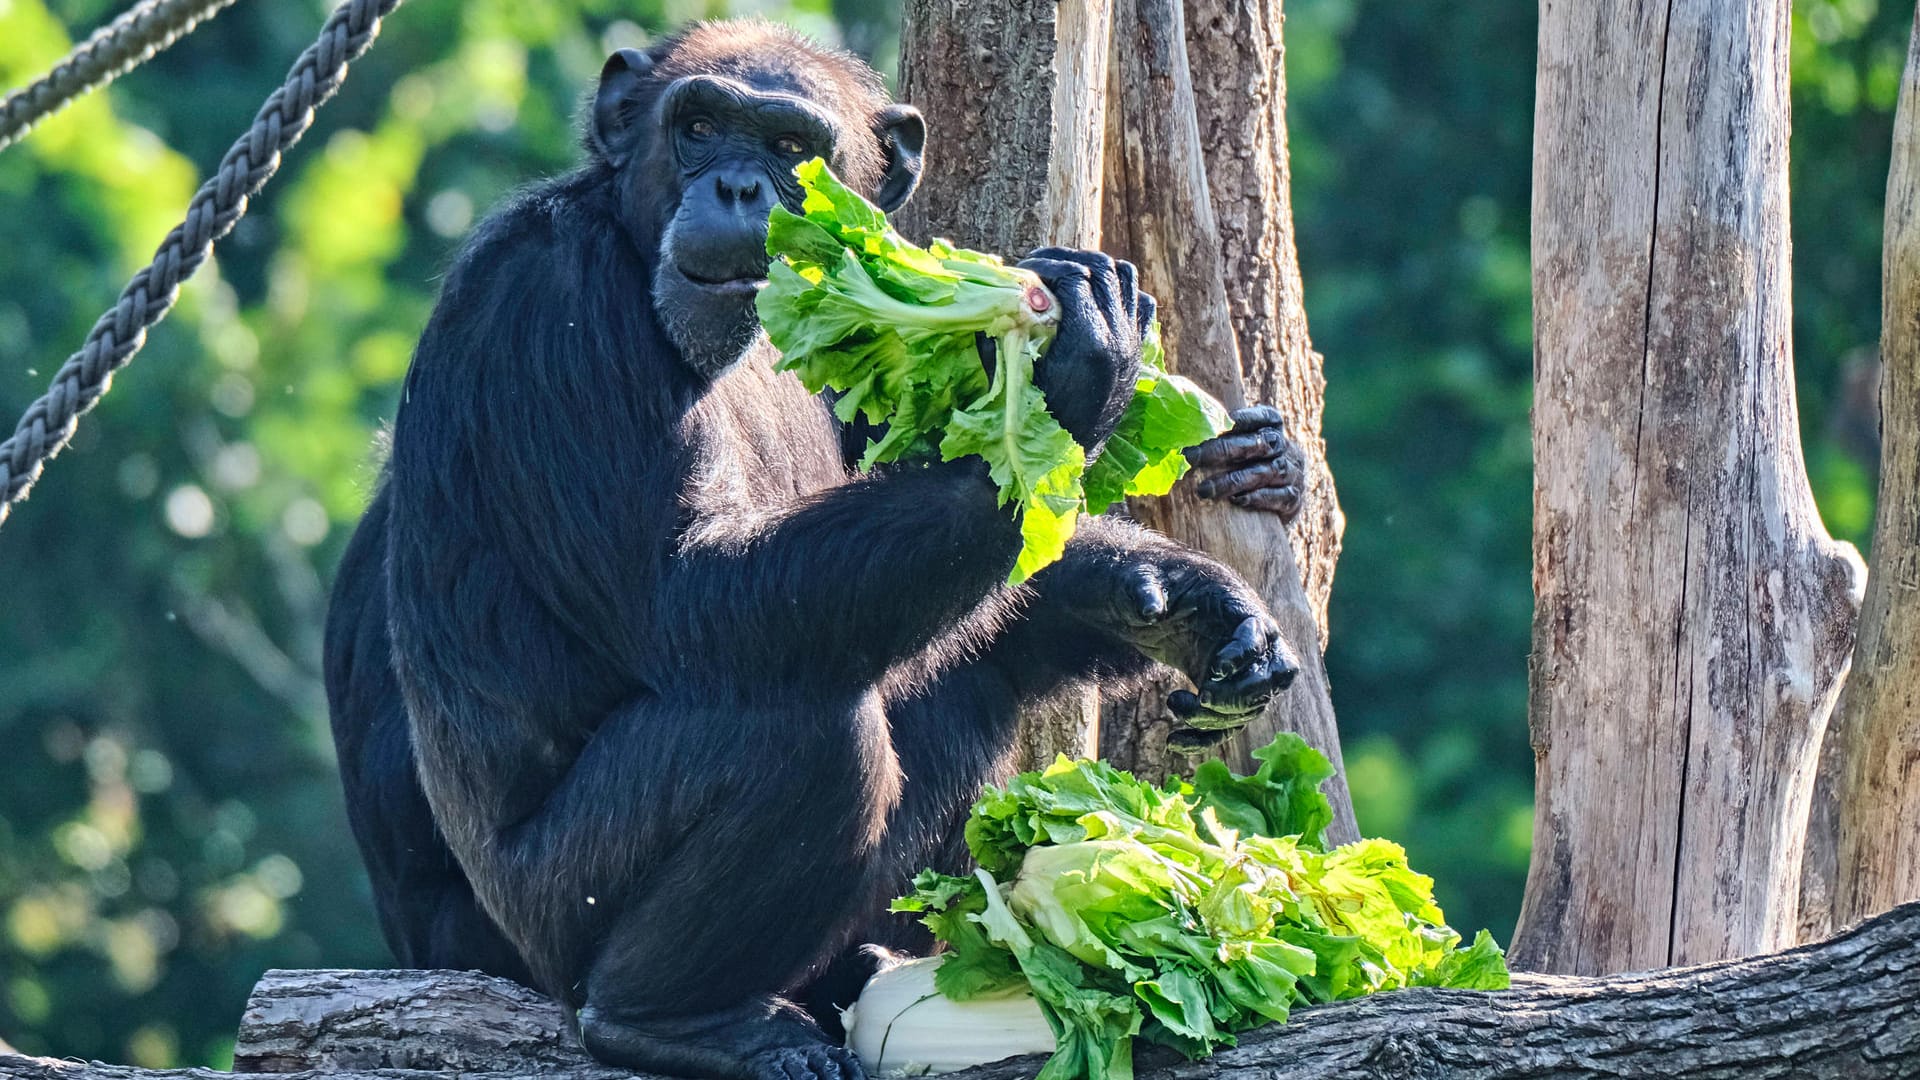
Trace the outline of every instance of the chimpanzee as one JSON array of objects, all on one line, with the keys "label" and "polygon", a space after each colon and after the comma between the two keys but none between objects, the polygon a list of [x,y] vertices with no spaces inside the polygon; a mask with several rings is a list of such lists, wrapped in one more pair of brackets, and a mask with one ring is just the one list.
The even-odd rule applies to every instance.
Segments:
[{"label": "chimpanzee", "polygon": [[[955,865],[954,828],[983,784],[1005,768],[1019,708],[1094,679],[1126,679],[1168,662],[1198,684],[1171,703],[1200,730],[1240,724],[1293,678],[1294,663],[1257,594],[1220,564],[1118,519],[1085,519],[1062,560],[1016,589],[1005,584],[1021,538],[980,461],[893,466],[855,477],[856,442],[792,376],[779,373],[753,313],[769,208],[800,201],[790,167],[817,154],[887,210],[907,200],[920,175],[925,126],[915,109],[889,103],[868,67],[767,23],[707,23],[606,64],[588,123],[589,163],[519,195],[481,224],[452,265],[405,382],[382,485],[346,552],[328,621],[326,678],[352,824],[368,861],[384,928],[403,964],[488,969],[541,987],[572,1008],[584,1046],[607,1062],[679,1075],[857,1079],[860,1068],[793,1000],[832,963],[858,971],[848,947],[922,865]],[[1095,253],[1043,248],[1026,261],[1062,303],[1060,333],[1034,375],[1054,414],[1084,447],[1099,448],[1130,395],[1153,300],[1136,288],[1133,268]],[[1237,431],[1198,448],[1201,494],[1286,513],[1298,506],[1298,464],[1271,408],[1236,413]]]}]

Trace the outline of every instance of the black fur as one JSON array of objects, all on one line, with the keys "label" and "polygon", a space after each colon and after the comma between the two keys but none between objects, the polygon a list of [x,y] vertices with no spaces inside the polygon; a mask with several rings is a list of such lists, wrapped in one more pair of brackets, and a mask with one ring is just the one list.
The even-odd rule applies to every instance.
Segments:
[{"label": "black fur", "polygon": [[[329,620],[327,682],[348,801],[390,942],[404,964],[484,969],[536,984],[577,1010],[582,1039],[598,1057],[638,1069],[723,1077],[858,1077],[859,1068],[788,996],[804,994],[817,1011],[857,990],[863,962],[844,951],[856,939],[925,945],[881,908],[923,864],[959,867],[956,826],[982,783],[1003,773],[1019,708],[1093,678],[1130,678],[1158,658],[1187,669],[1222,723],[1245,718],[1291,677],[1286,651],[1256,598],[1230,571],[1148,532],[1111,519],[1084,522],[1065,559],[1017,590],[1003,585],[1020,542],[978,462],[895,468],[855,479],[830,410],[774,370],[763,338],[695,360],[679,339],[704,327],[734,334],[733,297],[661,288],[662,261],[705,240],[676,221],[708,174],[669,153],[656,108],[692,75],[719,72],[753,93],[802,94],[836,118],[835,164],[870,191],[910,192],[918,167],[917,119],[885,104],[866,69],[759,24],[719,24],[610,64],[587,167],[514,198],[477,229],[449,274],[408,374],[384,483],[347,551]],[[1060,296],[1066,323],[1038,378],[1090,446],[1110,431],[1138,363],[1138,331],[1152,310],[1125,267],[1097,255],[1055,251],[1033,264]]]}]

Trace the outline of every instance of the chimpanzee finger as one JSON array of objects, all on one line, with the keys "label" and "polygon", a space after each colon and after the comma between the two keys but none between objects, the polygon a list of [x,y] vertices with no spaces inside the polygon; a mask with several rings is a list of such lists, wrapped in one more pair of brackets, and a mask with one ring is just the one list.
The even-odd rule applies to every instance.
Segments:
[{"label": "chimpanzee finger", "polygon": [[1206,477],[1199,482],[1195,490],[1201,498],[1214,499],[1249,493],[1258,489],[1286,487],[1297,484],[1299,479],[1292,463],[1283,458],[1276,458],[1231,471]]},{"label": "chimpanzee finger", "polygon": [[1135,615],[1151,623],[1164,617],[1168,609],[1168,599],[1157,572],[1150,566],[1141,566],[1134,571],[1130,585]]},{"label": "chimpanzee finger", "polygon": [[1150,293],[1142,291],[1138,293],[1137,324],[1139,332],[1144,338],[1150,325],[1154,322],[1157,312],[1157,303]]},{"label": "chimpanzee finger", "polygon": [[995,376],[997,364],[997,343],[995,339],[983,332],[977,332],[975,336],[975,345],[987,378],[991,382]]},{"label": "chimpanzee finger", "polygon": [[1121,301],[1120,281],[1116,261],[1110,256],[1098,251],[1045,246],[1030,253],[1029,259],[1045,259],[1081,265],[1088,269],[1093,295],[1101,311],[1110,313]]},{"label": "chimpanzee finger", "polygon": [[1019,267],[1035,273],[1060,302],[1066,312],[1077,308],[1088,314],[1101,310],[1095,306],[1092,285],[1093,272],[1083,263],[1063,260],[1031,257],[1020,262]]},{"label": "chimpanzee finger", "polygon": [[1232,411],[1230,417],[1234,424],[1232,431],[1236,433],[1251,432],[1262,428],[1277,427],[1284,429],[1284,417],[1277,408],[1269,405],[1251,405]]},{"label": "chimpanzee finger", "polygon": [[1303,498],[1299,487],[1294,485],[1264,488],[1233,496],[1230,501],[1235,505],[1242,508],[1278,514],[1289,523],[1296,517],[1302,507]]},{"label": "chimpanzee finger", "polygon": [[1230,727],[1212,729],[1190,728],[1178,728],[1170,733],[1168,739],[1169,748],[1181,753],[1192,754],[1204,753],[1215,748],[1232,736],[1236,729]]},{"label": "chimpanzee finger", "polygon": [[1169,710],[1174,716],[1194,729],[1208,731],[1225,731],[1229,733],[1245,726],[1248,720],[1248,714],[1243,712],[1235,713],[1221,712],[1202,703],[1201,699],[1185,690],[1172,692],[1168,699]]},{"label": "chimpanzee finger", "polygon": [[1028,256],[1028,260],[1045,260],[1069,262],[1084,266],[1097,273],[1113,273],[1115,260],[1103,252],[1087,249],[1070,248],[1058,246],[1046,246],[1032,250]]},{"label": "chimpanzee finger", "polygon": [[1129,316],[1137,316],[1138,302],[1137,271],[1133,264],[1124,260],[1116,260],[1115,266],[1120,288],[1119,294],[1123,307]]},{"label": "chimpanzee finger", "polygon": [[1292,678],[1291,674],[1285,675],[1285,683],[1278,677],[1267,657],[1261,657],[1245,671],[1231,679],[1217,682],[1211,680],[1201,688],[1200,702],[1208,711],[1225,716],[1237,716],[1261,710]]},{"label": "chimpanzee finger", "polygon": [[1287,446],[1284,432],[1276,427],[1265,427],[1250,432],[1221,435],[1187,449],[1185,455],[1191,464],[1203,468],[1231,465],[1240,465],[1271,459],[1283,453]]},{"label": "chimpanzee finger", "polygon": [[[1241,621],[1229,641],[1217,650],[1210,662],[1208,677],[1210,683],[1228,680],[1244,672],[1253,660],[1264,652],[1268,641],[1268,629],[1265,620],[1253,615]],[[1202,699],[1205,704],[1205,686]]]},{"label": "chimpanzee finger", "polygon": [[1075,279],[1085,281],[1091,278],[1093,271],[1083,263],[1069,260],[1031,256],[1020,261],[1017,266],[1035,273],[1051,289],[1056,281]]}]

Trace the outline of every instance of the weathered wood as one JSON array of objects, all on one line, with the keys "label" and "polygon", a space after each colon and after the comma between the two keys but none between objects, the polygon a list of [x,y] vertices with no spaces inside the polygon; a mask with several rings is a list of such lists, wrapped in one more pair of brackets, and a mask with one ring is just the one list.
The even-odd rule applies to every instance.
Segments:
[{"label": "weathered wood", "polygon": [[[999,0],[961,5],[941,0],[908,0],[902,25],[901,97],[922,109],[931,124],[925,177],[915,198],[897,215],[903,231],[922,240],[938,234],[963,245],[1016,258],[1041,245],[1092,247],[1099,243],[1106,76],[1111,0]],[[1098,752],[1098,695],[1089,692],[1025,714],[1015,762],[1021,767],[1042,767],[1060,752],[1084,757]]]},{"label": "weathered wood", "polygon": [[235,1073],[340,1072],[386,1070],[570,1070],[569,1075],[624,1075],[621,1071],[602,1069],[584,1056],[560,1006],[546,996],[513,982],[475,972],[383,970],[270,970],[258,981],[241,1018],[234,1053]]},{"label": "weathered wood", "polygon": [[1344,525],[1322,434],[1325,385],[1322,356],[1311,348],[1291,208],[1281,0],[1186,0],[1184,28],[1208,192],[1214,215],[1241,371],[1250,399],[1278,407],[1305,455],[1304,507],[1299,518],[1285,531],[1261,521],[1271,536],[1268,549],[1275,564],[1258,579],[1310,674],[1294,696],[1266,713],[1228,747],[1227,760],[1244,770],[1254,767],[1249,751],[1270,741],[1278,730],[1335,730],[1322,658],[1328,639],[1327,608]]},{"label": "weathered wood", "polygon": [[1894,144],[1886,200],[1883,271],[1881,476],[1869,576],[1851,668],[1839,702],[1838,866],[1834,919],[1843,924],[1920,897],[1920,15],[1917,11],[1894,127]]},{"label": "weathered wood", "polygon": [[[1642,974],[1605,977],[1519,976],[1513,990],[1496,994],[1419,990],[1297,1011],[1291,1023],[1244,1035],[1239,1046],[1197,1063],[1180,1062],[1152,1048],[1138,1054],[1141,1080],[1354,1080],[1659,1077],[1663,1080],[1760,1080],[1815,1077],[1910,1078],[1920,1071],[1920,904],[1909,904],[1828,941],[1771,956]],[[553,1080],[610,1080],[625,1075],[591,1063],[556,1027],[560,1010],[513,985],[474,974],[443,972],[270,971],[256,990],[240,1027],[236,1067],[272,1064],[285,1077],[307,1080],[424,1080],[435,1075],[494,1080],[536,1076]],[[0,1057],[0,1076],[25,1080],[213,1080],[230,1074],[201,1070],[156,1071],[37,1058]],[[954,1074],[955,1080],[1012,1080],[1033,1075],[1040,1059],[1027,1057]]]},{"label": "weathered wood", "polygon": [[[1249,400],[1235,312],[1246,311],[1249,346],[1260,350],[1261,389],[1279,389],[1272,375],[1285,365],[1272,356],[1263,308],[1240,299],[1238,280],[1228,285],[1229,259],[1216,218],[1179,0],[1122,0],[1116,10],[1108,126],[1107,249],[1139,265],[1144,287],[1159,298],[1170,365],[1235,407]],[[1276,730],[1295,730],[1339,764],[1340,746],[1323,665],[1319,622],[1302,582],[1287,529],[1276,517],[1197,499],[1185,483],[1164,499],[1134,500],[1128,507],[1140,520],[1233,566],[1260,591],[1299,658],[1302,670],[1293,687],[1228,748],[1227,759],[1246,769],[1248,747],[1265,744]],[[1108,702],[1102,754],[1122,766],[1156,778],[1186,765],[1165,743],[1174,724],[1164,708],[1166,686],[1122,702]],[[1331,837],[1340,842],[1357,836],[1343,773],[1324,787],[1335,807]],[[1284,411],[1304,403],[1317,429],[1318,405],[1283,396],[1277,402]],[[1237,223],[1243,243],[1257,225],[1244,214]],[[1281,107],[1250,98],[1238,99],[1242,109]]]},{"label": "weathered wood", "polygon": [[1322,434],[1325,385],[1323,359],[1310,344],[1292,215],[1286,109],[1282,0],[1185,0],[1185,36],[1207,183],[1220,242],[1223,271],[1241,366],[1252,399],[1278,407],[1306,455],[1305,509],[1287,532],[1324,650],[1328,631],[1327,608],[1344,525]]},{"label": "weathered wood", "polygon": [[1534,151],[1535,509],[1531,732],[1539,761],[1533,859],[1512,956],[1522,968],[1576,972],[1640,969],[1763,952],[1795,940],[1801,847],[1818,747],[1848,659],[1861,576],[1858,555],[1823,532],[1804,473],[1791,368],[1787,184],[1788,6],[1785,0],[1548,1],[1542,5]]}]

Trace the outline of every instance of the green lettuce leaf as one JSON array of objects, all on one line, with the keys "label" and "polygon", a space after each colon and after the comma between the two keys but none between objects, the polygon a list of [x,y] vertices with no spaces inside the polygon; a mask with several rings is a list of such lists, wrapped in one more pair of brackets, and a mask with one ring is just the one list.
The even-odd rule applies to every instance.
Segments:
[{"label": "green lettuce leaf", "polygon": [[1254,754],[1261,766],[1250,776],[1237,776],[1216,762],[1203,766],[1192,783],[1175,779],[1158,788],[1101,762],[1066,760],[985,790],[970,813],[965,838],[981,869],[970,879],[925,872],[895,910],[918,912],[949,953],[935,979],[939,992],[960,1000],[1025,982],[1054,1030],[1058,1050],[1040,1075],[1052,1079],[1130,1076],[1132,1040],[1145,1039],[1196,1058],[1233,1043],[1236,1033],[1288,1018],[1293,1007],[1411,986],[1493,990],[1509,985],[1504,956],[1484,930],[1464,949],[1433,899],[1431,879],[1410,869],[1400,846],[1377,838],[1326,849],[1322,838],[1332,812],[1318,785],[1333,774],[1327,759],[1295,735],[1284,734]]},{"label": "green lettuce leaf", "polygon": [[[1156,323],[1143,346],[1143,374],[1120,429],[1095,460],[1053,419],[1032,377],[1054,335],[1058,303],[1034,310],[1028,297],[1044,292],[1037,277],[987,254],[960,249],[937,239],[923,249],[899,236],[881,211],[842,183],[817,158],[794,169],[805,195],[800,214],[777,206],[770,215],[766,250],[775,257],[756,305],[768,337],[781,354],[780,369],[794,372],[813,393],[833,393],[835,413],[844,422],[860,417],[886,430],[861,456],[860,469],[929,457],[983,457],[998,485],[1001,504],[1020,517],[1023,545],[1008,580],[1017,584],[1060,557],[1083,512],[1100,513],[1126,495],[1164,494],[1187,468],[1182,450],[1227,428],[1225,410],[1191,383],[1167,373]],[[995,339],[998,363],[989,382],[976,344],[979,334]]]}]

